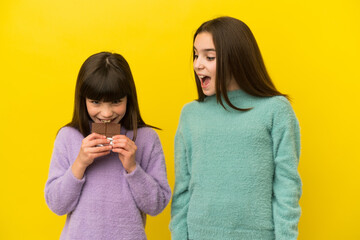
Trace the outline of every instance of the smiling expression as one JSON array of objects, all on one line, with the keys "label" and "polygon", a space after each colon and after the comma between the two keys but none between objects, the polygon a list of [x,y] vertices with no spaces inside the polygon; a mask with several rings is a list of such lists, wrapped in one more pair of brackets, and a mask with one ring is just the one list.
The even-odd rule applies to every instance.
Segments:
[{"label": "smiling expression", "polygon": [[87,111],[91,119],[96,123],[108,123],[110,122],[115,123],[119,123],[121,119],[125,116],[127,103],[127,97],[125,97],[121,99],[116,101],[108,102],[93,100],[86,98],[86,103]]},{"label": "smiling expression", "polygon": [[194,70],[200,81],[202,90],[205,95],[208,96],[214,95],[216,92],[215,82],[216,80],[216,52],[211,33],[205,32],[200,32],[196,37],[194,43],[194,63],[193,61]]}]

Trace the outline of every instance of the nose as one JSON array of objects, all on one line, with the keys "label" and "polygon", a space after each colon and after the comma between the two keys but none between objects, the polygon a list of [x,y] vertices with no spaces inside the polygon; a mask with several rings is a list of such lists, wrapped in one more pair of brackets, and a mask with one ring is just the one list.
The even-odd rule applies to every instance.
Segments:
[{"label": "nose", "polygon": [[193,62],[194,68],[195,70],[202,69],[204,66],[200,57],[194,59],[194,64]]},{"label": "nose", "polygon": [[108,104],[104,104],[104,105],[101,110],[101,114],[103,118],[108,118],[112,117],[113,113],[111,106],[108,106]]}]

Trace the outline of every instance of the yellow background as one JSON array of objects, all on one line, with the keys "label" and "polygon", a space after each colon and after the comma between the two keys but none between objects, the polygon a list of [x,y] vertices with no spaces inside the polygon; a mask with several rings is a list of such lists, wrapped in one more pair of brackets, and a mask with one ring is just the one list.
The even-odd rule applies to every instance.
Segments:
[{"label": "yellow background", "polygon": [[[53,144],[57,130],[71,120],[76,76],[83,61],[92,54],[103,50],[121,53],[129,62],[136,82],[141,112],[146,122],[162,128],[159,132],[166,158],[169,182],[172,188],[174,183],[173,140],[182,106],[196,97],[191,58],[193,33],[202,22],[224,14],[241,19],[250,26],[258,42],[268,69],[279,90],[289,94],[293,100],[293,107],[301,124],[302,152],[299,169],[303,181],[302,214],[299,225],[299,239],[305,240],[320,239],[360,239],[359,221],[360,215],[359,106],[360,76],[359,72],[360,40],[360,4],[358,0],[319,1],[307,0],[303,1],[201,0],[183,0],[179,1],[159,0],[66,0],[58,1],[36,0],[2,0],[0,4],[0,76],[1,82],[0,101],[0,239],[58,239],[65,220],[51,212],[47,207],[44,198],[44,186],[46,181]],[[170,218],[169,205],[158,217],[149,217],[146,229],[149,240],[170,239],[168,225]]]}]

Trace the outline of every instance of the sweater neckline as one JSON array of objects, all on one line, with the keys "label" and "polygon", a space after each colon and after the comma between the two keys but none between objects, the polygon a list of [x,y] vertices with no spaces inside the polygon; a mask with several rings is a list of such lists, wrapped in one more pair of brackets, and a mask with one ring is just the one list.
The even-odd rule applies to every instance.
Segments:
[{"label": "sweater neckline", "polygon": [[248,96],[248,95],[244,90],[240,89],[237,90],[229,91],[227,93],[229,99],[233,99],[235,98]]},{"label": "sweater neckline", "polygon": [[[233,99],[241,97],[245,97],[250,95],[245,92],[245,91],[241,89],[236,89],[238,90],[228,91],[227,93],[228,97],[230,100]],[[214,95],[206,97],[205,99],[216,99],[216,94],[214,94]],[[225,97],[221,96],[221,99],[224,100],[224,98]]]}]

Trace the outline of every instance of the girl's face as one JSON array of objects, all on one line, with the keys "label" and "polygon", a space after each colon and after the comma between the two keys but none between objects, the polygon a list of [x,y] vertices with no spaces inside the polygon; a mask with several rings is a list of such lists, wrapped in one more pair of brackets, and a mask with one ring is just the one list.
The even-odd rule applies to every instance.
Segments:
[{"label": "girl's face", "polygon": [[86,98],[86,105],[88,113],[91,119],[96,123],[107,123],[105,122],[119,123],[121,119],[125,116],[127,103],[127,97],[125,97],[121,99],[116,101],[110,102],[99,101],[97,100],[93,100]]},{"label": "girl's face", "polygon": [[193,64],[195,73],[196,73],[200,80],[203,93],[207,96],[215,95],[216,91],[215,83],[216,79],[216,53],[215,48],[212,37],[212,34],[207,32],[200,32],[196,37],[194,43],[194,62]]}]

